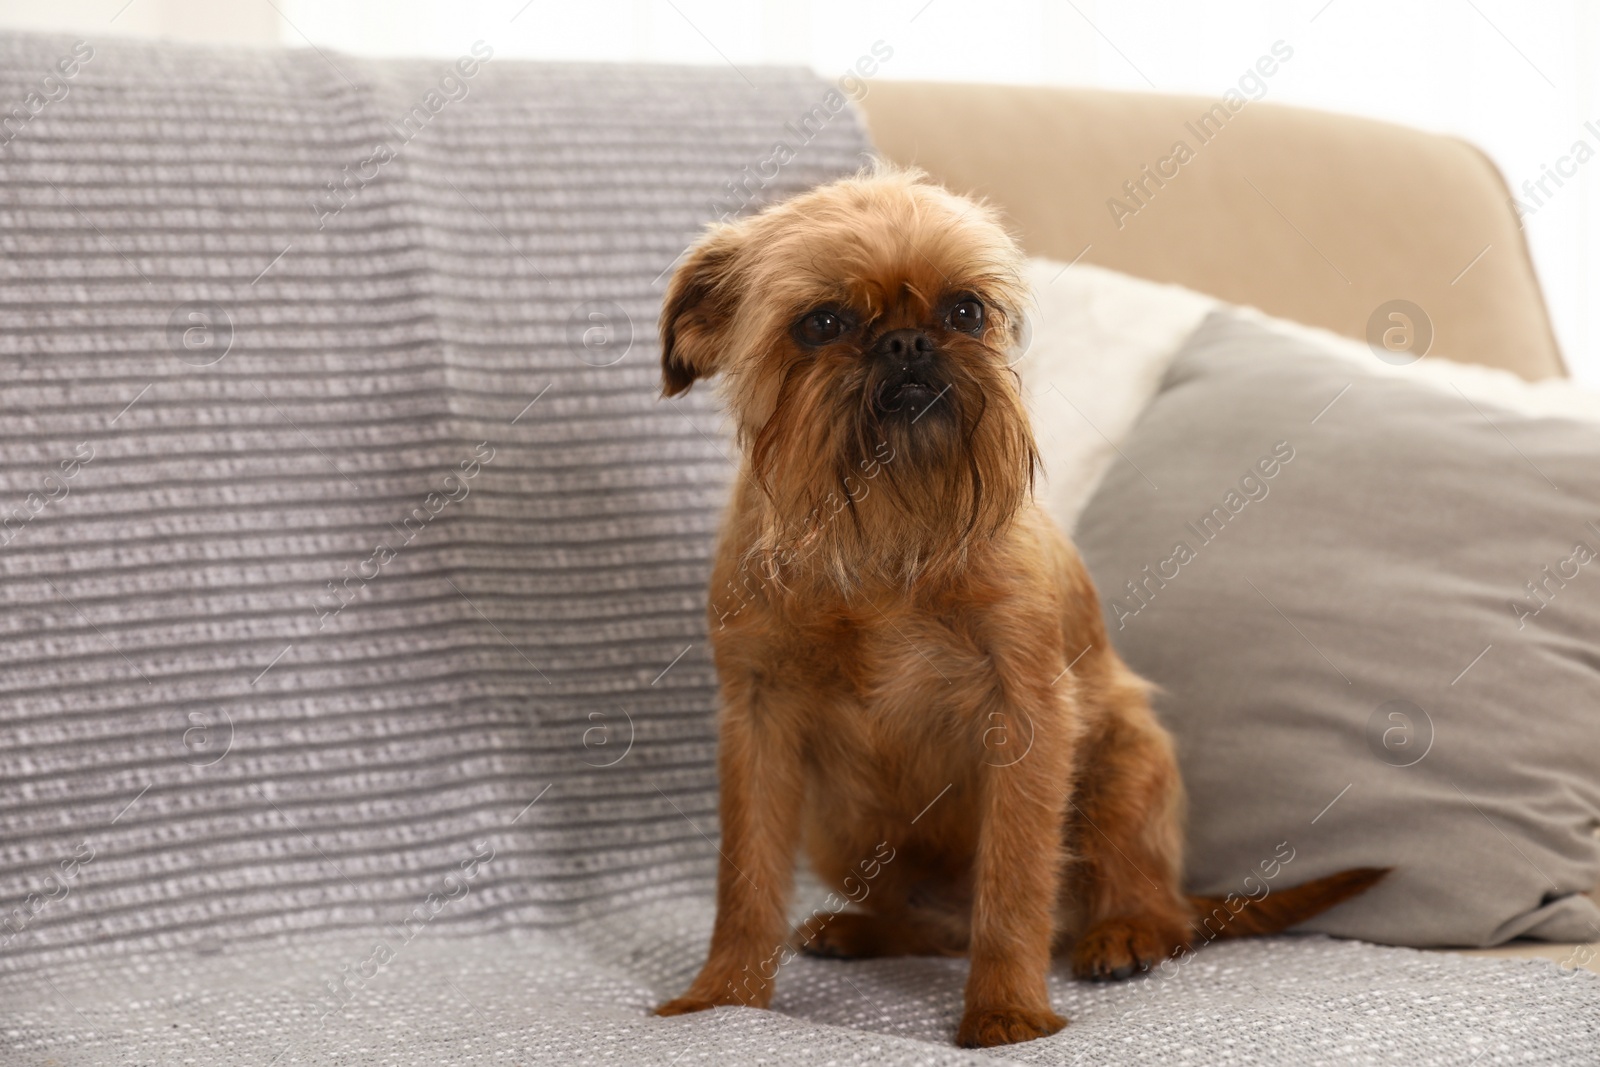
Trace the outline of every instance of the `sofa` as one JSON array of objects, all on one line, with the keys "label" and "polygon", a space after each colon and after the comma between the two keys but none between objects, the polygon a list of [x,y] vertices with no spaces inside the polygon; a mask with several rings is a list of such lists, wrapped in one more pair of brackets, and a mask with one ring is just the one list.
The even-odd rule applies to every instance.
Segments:
[{"label": "sofa", "polygon": [[981,1055],[952,1048],[963,960],[793,961],[771,1012],[732,1008],[670,1021],[648,1015],[698,968],[709,932],[715,863],[714,675],[706,647],[705,582],[734,447],[711,395],[659,400],[655,314],[673,263],[703,224],[854,170],[873,149],[999,204],[1031,253],[1186,285],[1359,339],[1376,304],[1404,296],[1429,310],[1442,353],[1540,378],[1563,373],[1534,276],[1493,166],[1466,144],[1363,121],[1254,104],[1206,149],[1230,165],[1117,194],[1167,153],[1165,130],[1210,106],[1199,100],[1039,89],[828,81],[803,71],[516,63],[481,41],[452,60],[371,61],[313,50],[206,49],[23,35],[1,38],[0,209],[6,220],[0,640],[0,1015],[5,1062],[93,1064],[868,1063],[1091,1062],[1578,1062],[1595,1048],[1600,981],[1548,945],[1545,960],[1490,960],[1322,937],[1271,938],[1205,948],[1168,980],[1090,986],[1053,973],[1052,995],[1073,1024],[1053,1039]]}]

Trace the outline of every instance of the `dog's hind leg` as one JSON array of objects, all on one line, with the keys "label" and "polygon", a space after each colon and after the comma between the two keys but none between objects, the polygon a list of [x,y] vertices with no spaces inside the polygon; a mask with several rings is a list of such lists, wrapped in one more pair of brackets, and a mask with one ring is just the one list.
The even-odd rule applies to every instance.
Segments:
[{"label": "dog's hind leg", "polygon": [[899,956],[959,956],[966,952],[970,934],[970,925],[965,915],[955,911],[899,907],[883,912],[855,911],[816,914],[795,928],[792,943],[807,955],[845,959]]},{"label": "dog's hind leg", "polygon": [[1072,942],[1072,966],[1077,977],[1101,980],[1125,978],[1183,950],[1190,943],[1192,909],[1181,891],[1183,792],[1170,738],[1153,717],[1142,687],[1118,663],[1109,663],[1099,695],[1105,711],[1083,745],[1080,788],[1068,816],[1072,862],[1063,903],[1070,916],[1062,931]]}]

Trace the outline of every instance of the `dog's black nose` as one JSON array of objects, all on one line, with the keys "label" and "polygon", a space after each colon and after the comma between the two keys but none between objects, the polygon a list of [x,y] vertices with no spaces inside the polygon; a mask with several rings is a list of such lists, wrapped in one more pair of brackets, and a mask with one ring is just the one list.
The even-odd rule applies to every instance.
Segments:
[{"label": "dog's black nose", "polygon": [[872,350],[875,356],[909,362],[920,362],[930,359],[934,351],[934,343],[923,331],[913,328],[903,328],[889,331],[878,338]]}]

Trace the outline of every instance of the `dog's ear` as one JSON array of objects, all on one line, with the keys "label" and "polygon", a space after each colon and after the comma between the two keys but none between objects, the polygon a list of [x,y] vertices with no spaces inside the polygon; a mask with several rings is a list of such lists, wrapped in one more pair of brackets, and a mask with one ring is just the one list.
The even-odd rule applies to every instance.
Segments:
[{"label": "dog's ear", "polygon": [[670,281],[658,322],[662,348],[662,393],[670,398],[687,390],[696,379],[714,374],[720,369],[721,334],[731,319],[738,293],[734,276],[736,256],[744,237],[738,225],[718,225],[707,232],[690,250]]}]

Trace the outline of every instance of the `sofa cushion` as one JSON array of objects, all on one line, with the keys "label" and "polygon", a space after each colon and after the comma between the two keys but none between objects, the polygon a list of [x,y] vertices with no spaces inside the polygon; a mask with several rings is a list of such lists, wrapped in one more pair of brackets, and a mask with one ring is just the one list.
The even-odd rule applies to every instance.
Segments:
[{"label": "sofa cushion", "polygon": [[843,961],[799,957],[784,967],[772,1011],[732,1008],[667,1019],[650,1018],[648,1008],[682,989],[702,959],[711,912],[709,898],[686,906],[639,906],[617,916],[556,932],[423,933],[380,968],[356,969],[375,952],[371,936],[326,933],[289,944],[258,943],[205,954],[176,950],[52,967],[48,982],[0,982],[7,1022],[0,1034],[0,1061],[22,1064],[193,1064],[235,1067],[502,1067],[506,1064],[659,1067],[844,1064],[949,1067],[1018,1064],[1192,1063],[1252,1067],[1275,1065],[1585,1063],[1592,1053],[1600,975],[1563,973],[1550,964],[1475,959],[1315,937],[1258,939],[1212,945],[1182,964],[1124,984],[1075,981],[1063,961],[1049,975],[1050,1001],[1071,1023],[1049,1038],[994,1050],[963,1050],[953,1046],[967,968],[965,960],[933,957]]},{"label": "sofa cushion", "polygon": [[1600,909],[1583,893],[1600,881],[1600,662],[1593,653],[1600,636],[1600,476],[1600,424],[1525,416],[1400,373],[1387,373],[1220,310],[1185,345],[1083,514],[1076,535],[1101,591],[1112,638],[1134,668],[1162,687],[1156,706],[1176,735],[1191,800],[1188,872],[1195,891],[1233,892],[1284,844],[1295,853],[1294,881],[1364,864],[1396,867],[1385,884],[1307,924],[1308,929],[1407,945],[1489,945],[1520,935],[1578,942],[1600,935]]}]

